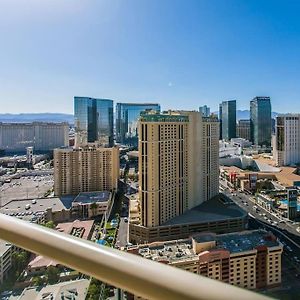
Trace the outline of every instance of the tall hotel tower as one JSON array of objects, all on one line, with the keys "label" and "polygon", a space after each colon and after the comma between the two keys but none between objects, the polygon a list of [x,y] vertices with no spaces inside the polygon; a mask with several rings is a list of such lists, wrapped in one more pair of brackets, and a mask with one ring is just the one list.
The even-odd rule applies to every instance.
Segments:
[{"label": "tall hotel tower", "polygon": [[141,206],[141,225],[148,227],[158,226],[213,197],[217,195],[219,190],[219,141],[219,123],[217,117],[202,117],[200,112],[176,111],[170,111],[166,113],[148,112],[140,116],[139,133],[139,168],[140,172],[139,181],[139,195]]},{"label": "tall hotel tower", "polygon": [[278,166],[295,165],[300,163],[300,114],[283,114],[276,117],[276,131],[275,144],[273,147],[274,157]]}]

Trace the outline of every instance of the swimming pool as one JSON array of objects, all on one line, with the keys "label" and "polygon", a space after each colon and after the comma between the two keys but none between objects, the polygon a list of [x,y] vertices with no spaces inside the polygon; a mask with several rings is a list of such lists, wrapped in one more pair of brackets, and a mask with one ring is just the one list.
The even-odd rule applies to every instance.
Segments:
[{"label": "swimming pool", "polygon": [[[287,199],[284,199],[279,201],[282,205],[283,204],[287,205],[288,204],[288,200]],[[300,211],[300,204],[297,204],[297,211]]]}]

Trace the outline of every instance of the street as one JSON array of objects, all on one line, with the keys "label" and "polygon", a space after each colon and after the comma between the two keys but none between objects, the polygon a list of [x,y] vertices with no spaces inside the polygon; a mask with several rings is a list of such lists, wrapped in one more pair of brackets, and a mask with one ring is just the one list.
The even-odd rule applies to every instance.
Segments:
[{"label": "street", "polygon": [[284,247],[282,258],[282,282],[281,287],[266,291],[262,291],[271,296],[282,299],[299,299],[300,285],[300,235],[297,229],[299,224],[292,224],[295,222],[288,221],[275,213],[269,211],[255,203],[252,195],[245,194],[237,191],[230,192],[226,187],[226,183],[220,180],[220,184],[222,187],[222,192],[243,209],[248,212],[249,220],[249,229],[257,229],[262,228],[271,232],[280,240]]}]

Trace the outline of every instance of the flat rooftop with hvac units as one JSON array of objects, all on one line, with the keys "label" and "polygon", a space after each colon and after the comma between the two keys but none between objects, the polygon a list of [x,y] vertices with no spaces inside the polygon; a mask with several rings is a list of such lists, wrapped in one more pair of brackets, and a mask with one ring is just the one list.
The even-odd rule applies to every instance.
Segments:
[{"label": "flat rooftop with hvac units", "polygon": [[12,216],[35,223],[40,223],[45,221],[62,222],[79,218],[89,218],[99,216],[105,213],[109,214],[113,204],[113,200],[115,195],[114,192],[102,191],[94,192],[79,193],[77,196],[69,195],[58,197],[31,199],[13,200],[4,205],[0,210],[1,213]]},{"label": "flat rooftop with hvac units", "polygon": [[222,233],[240,231],[244,230],[247,222],[247,213],[239,207],[223,194],[221,194],[187,211],[181,215],[173,218],[169,220],[161,226],[150,227],[146,227],[139,224],[130,222],[129,227],[129,238],[132,243],[147,243],[151,242],[182,238],[186,238],[195,233],[208,231],[218,233]]},{"label": "flat rooftop with hvac units", "polygon": [[278,286],[281,282],[281,256],[283,247],[273,234],[262,230],[246,231],[235,233],[217,235],[213,233],[204,233],[195,235],[188,239],[175,240],[164,242],[156,242],[149,244],[129,247],[126,251],[159,262],[167,264],[201,275],[245,288],[252,289],[257,289]]}]

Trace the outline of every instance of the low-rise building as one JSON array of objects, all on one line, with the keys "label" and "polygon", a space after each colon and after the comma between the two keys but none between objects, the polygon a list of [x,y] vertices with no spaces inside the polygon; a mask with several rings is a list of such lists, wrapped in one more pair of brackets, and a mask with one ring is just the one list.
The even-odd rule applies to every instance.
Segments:
[{"label": "low-rise building", "polygon": [[[94,226],[94,221],[90,220],[84,221],[75,220],[74,222],[62,223],[58,224],[55,229],[60,232],[63,232],[70,235],[87,240],[91,239],[92,234]],[[60,263],[56,261],[41,255],[36,255],[29,263],[27,269],[28,275],[32,275],[43,274],[46,272],[47,268],[51,266],[61,268],[59,267],[64,267]]]},{"label": "low-rise building", "polygon": [[281,256],[283,249],[282,245],[273,234],[262,230],[237,232],[234,233],[218,235],[211,233],[205,233],[196,235],[189,239],[168,241],[130,247],[127,251],[155,261],[167,264],[201,275],[237,286],[250,289],[256,289],[272,287],[280,285],[281,281]]},{"label": "low-rise building", "polygon": [[85,219],[103,215],[107,213],[109,216],[115,194],[107,191],[98,191],[100,192],[81,193],[76,196],[69,195],[65,196],[44,198],[30,199],[12,200],[0,208],[0,213],[16,217],[23,220],[29,221],[33,223],[42,223],[52,221],[55,223],[63,222],[83,218]]},{"label": "low-rise building", "polygon": [[73,216],[76,216],[82,218],[91,218],[96,216],[103,215],[106,213],[110,214],[110,211],[113,205],[114,193],[106,191],[102,192],[89,192],[81,193],[73,200],[72,205],[72,212]]},{"label": "low-rise building", "polygon": [[[0,208],[0,212],[21,219],[35,223],[41,223],[49,221],[57,222],[61,222],[65,221],[70,220],[71,216],[70,211],[70,204],[71,204],[70,199],[64,198],[53,197],[51,198],[25,199],[17,200],[13,200],[9,202]],[[66,202],[70,202],[69,204]]]},{"label": "low-rise building", "polygon": [[22,293],[18,296],[12,296],[8,299],[13,300],[32,300],[49,299],[54,300],[71,299],[76,300],[85,299],[87,295],[89,284],[90,283],[88,279],[81,279],[77,280],[58,283],[53,285],[49,285],[42,287],[29,287],[24,289]]},{"label": "low-rise building", "polygon": [[6,278],[8,274],[8,273],[12,266],[12,262],[13,246],[9,243],[6,242],[2,240],[0,240],[0,284],[2,284]]}]

